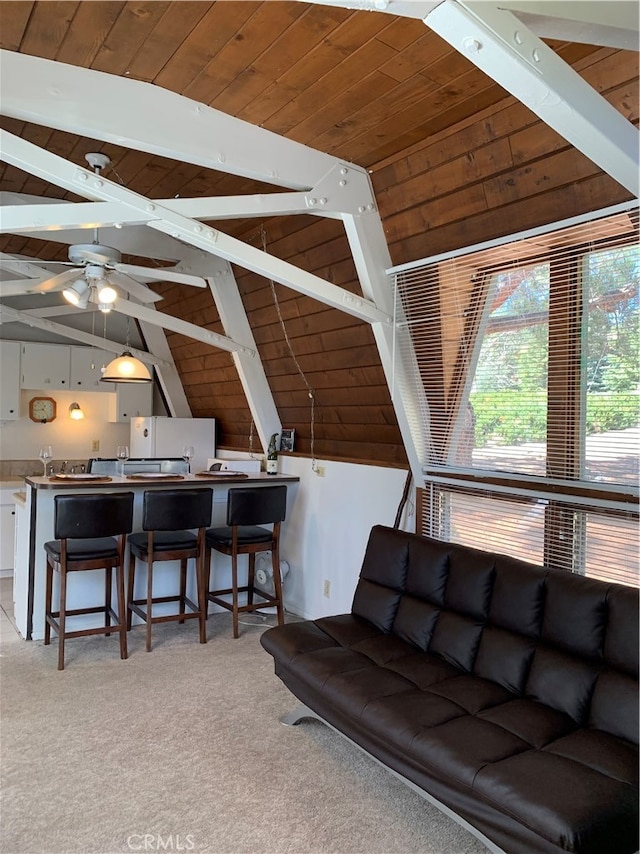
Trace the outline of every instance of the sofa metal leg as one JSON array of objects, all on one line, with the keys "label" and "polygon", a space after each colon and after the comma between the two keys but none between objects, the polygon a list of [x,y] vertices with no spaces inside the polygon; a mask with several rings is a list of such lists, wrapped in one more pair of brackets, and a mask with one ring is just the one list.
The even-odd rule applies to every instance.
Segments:
[{"label": "sofa metal leg", "polygon": [[326,722],[317,714],[303,704],[300,704],[297,708],[281,717],[280,721],[283,725],[290,726],[295,726],[306,718],[313,718],[321,722],[326,725]]},{"label": "sofa metal leg", "polygon": [[422,798],[434,806],[474,836],[493,854],[508,854],[471,824],[440,801],[426,792],[413,782],[382,762],[315,712],[301,703],[297,708],[281,717],[279,722],[288,726],[296,726],[304,720],[309,718],[317,720],[335,732],[399,780]]}]

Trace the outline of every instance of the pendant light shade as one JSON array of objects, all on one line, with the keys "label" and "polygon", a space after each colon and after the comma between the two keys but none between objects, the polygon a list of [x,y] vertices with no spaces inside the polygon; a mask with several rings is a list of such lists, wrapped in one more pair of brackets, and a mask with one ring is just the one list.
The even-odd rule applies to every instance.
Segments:
[{"label": "pendant light shade", "polygon": [[146,366],[139,360],[133,357],[130,351],[124,351],[122,355],[112,360],[106,367],[100,381],[108,382],[123,383],[145,383],[152,382],[152,378]]}]

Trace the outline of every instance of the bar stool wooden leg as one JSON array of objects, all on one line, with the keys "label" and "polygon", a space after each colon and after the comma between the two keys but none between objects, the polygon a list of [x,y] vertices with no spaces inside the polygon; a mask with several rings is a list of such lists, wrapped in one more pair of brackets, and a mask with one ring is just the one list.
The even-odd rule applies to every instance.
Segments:
[{"label": "bar stool wooden leg", "polygon": [[[184,615],[185,613],[185,604],[187,580],[187,559],[181,559],[180,564],[180,583],[179,606],[179,614]],[[184,625],[185,620],[181,619],[177,622]]]},{"label": "bar stool wooden leg", "polygon": [[198,558],[196,560],[196,573],[197,599],[199,611],[199,639],[200,643],[207,643],[206,634],[207,606],[206,590],[204,579],[204,548],[201,548]]},{"label": "bar stool wooden leg", "polygon": [[232,602],[233,624],[233,638],[239,638],[239,621],[238,598],[238,578],[237,555],[233,553],[232,558]]},{"label": "bar stool wooden leg", "polygon": [[124,588],[124,567],[121,561],[116,570],[116,576],[119,622],[120,644],[120,655],[121,659],[128,659],[127,638],[127,625],[126,616],[127,612]]},{"label": "bar stool wooden leg", "polygon": [[60,585],[59,625],[58,650],[58,670],[64,670],[64,665],[65,633],[66,631],[66,609],[67,587],[67,574],[66,569],[62,566],[60,574],[61,578]]},{"label": "bar stool wooden leg", "polygon": [[51,627],[49,620],[49,615],[51,614],[52,606],[53,567],[47,556],[46,569],[45,607],[44,645],[50,645]]},{"label": "bar stool wooden leg", "polygon": [[254,598],[255,563],[255,553],[251,552],[248,556],[248,581],[247,604],[253,604]]},{"label": "bar stool wooden leg", "polygon": [[284,622],[283,596],[282,589],[282,583],[280,571],[279,546],[277,542],[272,551],[272,565],[275,595],[277,600],[276,604],[278,624],[283,626]]},{"label": "bar stool wooden leg", "polygon": [[[112,604],[111,600],[112,592],[112,568],[108,566],[105,570],[105,626],[111,626],[111,616],[110,612]],[[111,632],[106,632],[105,636],[109,637]]]},{"label": "bar stool wooden leg", "polygon": [[[135,556],[131,553],[129,563],[129,570],[127,592],[127,603],[132,603],[134,598],[134,592],[135,570],[136,560]],[[132,618],[133,612],[132,608],[127,605],[127,631],[131,630],[132,626]]]},{"label": "bar stool wooden leg", "polygon": [[147,562],[147,590],[146,613],[146,651],[151,651],[152,617],[153,582],[153,560],[150,555]]}]

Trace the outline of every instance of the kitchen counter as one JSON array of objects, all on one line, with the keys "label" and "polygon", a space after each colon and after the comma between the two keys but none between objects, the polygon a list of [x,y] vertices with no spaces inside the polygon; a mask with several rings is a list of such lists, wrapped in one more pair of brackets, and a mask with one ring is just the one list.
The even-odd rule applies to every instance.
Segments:
[{"label": "kitchen counter", "polygon": [[50,476],[29,476],[23,480],[37,490],[47,490],[64,491],[69,489],[98,490],[105,488],[112,490],[116,487],[119,489],[157,486],[165,489],[183,486],[210,486],[217,489],[231,485],[260,485],[298,482],[300,477],[282,474],[270,475],[264,472],[235,475],[209,473],[206,477],[195,474],[156,476],[134,475],[101,477],[95,479],[88,475],[67,479]]},{"label": "kitchen counter", "polygon": [[[28,640],[42,639],[44,635],[44,594],[46,567],[44,543],[54,538],[55,495],[71,492],[75,494],[130,491],[134,492],[134,509],[133,532],[141,531],[144,492],[150,489],[179,489],[205,487],[213,489],[214,495],[211,526],[225,525],[228,488],[243,486],[265,486],[284,483],[288,485],[287,504],[288,511],[296,497],[299,477],[290,475],[271,475],[261,472],[246,475],[201,477],[196,474],[162,477],[141,475],[136,477],[130,475],[105,477],[98,480],[58,479],[54,476],[29,476],[25,478],[25,502],[20,508],[20,523],[16,524],[17,545],[14,572],[14,596],[16,624],[21,635]],[[68,591],[67,609],[87,607],[99,600],[104,583],[102,572],[77,573]],[[212,583],[218,589],[230,586],[230,558],[224,555],[216,556],[212,571]],[[158,574],[158,596],[173,594],[173,574],[169,572],[163,575]],[[92,617],[76,617],[76,626],[85,625]],[[284,540],[287,523],[285,519],[282,530]],[[195,591],[188,591],[188,595],[195,596]],[[167,589],[162,586],[165,578]]]},{"label": "kitchen counter", "polygon": [[0,489],[16,489],[21,487],[24,485],[25,479],[24,477],[12,476],[0,478]]}]

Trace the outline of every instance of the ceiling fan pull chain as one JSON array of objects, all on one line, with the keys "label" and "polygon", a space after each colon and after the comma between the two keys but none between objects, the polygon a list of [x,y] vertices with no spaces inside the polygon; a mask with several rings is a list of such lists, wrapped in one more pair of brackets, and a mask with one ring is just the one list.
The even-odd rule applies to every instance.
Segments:
[{"label": "ceiling fan pull chain", "polygon": [[[298,361],[291,344],[282,315],[274,281],[270,278],[269,280],[272,294],[277,314],[286,344],[297,371],[306,386],[310,400],[310,449],[312,460],[311,468],[315,473],[316,469],[316,463],[314,450],[315,442],[315,391],[308,381],[305,374]],[[260,236],[261,235],[263,252],[267,252],[267,234],[263,224],[261,224]]]}]

